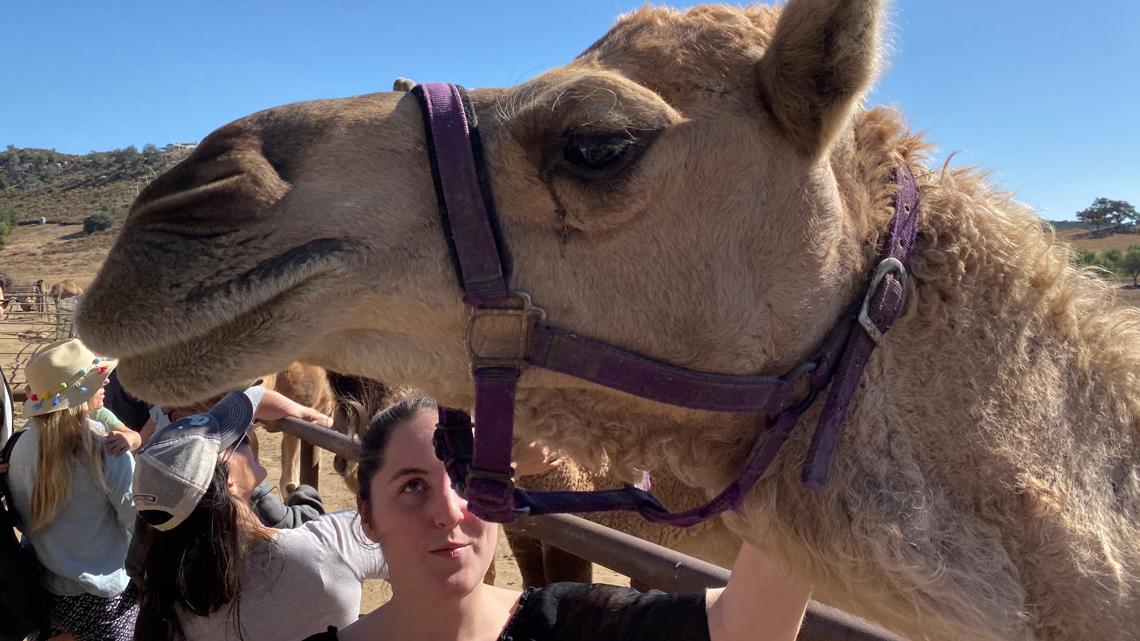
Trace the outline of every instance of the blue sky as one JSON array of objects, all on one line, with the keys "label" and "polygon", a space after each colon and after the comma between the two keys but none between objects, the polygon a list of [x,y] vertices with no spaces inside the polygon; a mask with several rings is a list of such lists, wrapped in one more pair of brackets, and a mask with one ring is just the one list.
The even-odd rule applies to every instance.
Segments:
[{"label": "blue sky", "polygon": [[[0,145],[52,148],[71,153],[200,139],[217,126],[253,111],[288,102],[388,90],[394,76],[459,82],[471,87],[512,85],[568,60],[608,29],[619,14],[640,7],[640,0],[605,0],[481,2],[367,2],[352,0],[247,0],[178,2],[4,1],[0,6],[0,36],[6,60],[0,80]],[[898,104],[914,128],[926,131],[939,148],[939,159],[956,150],[955,164],[983,165],[993,170],[996,181],[1050,219],[1067,219],[1099,195],[1140,204],[1140,7],[1134,0],[1092,0],[1086,4],[1049,0],[895,0],[890,66],[871,96],[872,104]]]}]

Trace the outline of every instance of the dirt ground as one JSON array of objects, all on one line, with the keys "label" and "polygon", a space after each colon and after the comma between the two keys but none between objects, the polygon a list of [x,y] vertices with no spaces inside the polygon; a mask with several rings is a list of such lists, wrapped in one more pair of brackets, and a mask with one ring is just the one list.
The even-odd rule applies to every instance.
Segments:
[{"label": "dirt ground", "polygon": [[[0,249],[0,267],[17,286],[30,286],[37,280],[43,279],[45,290],[61,280],[72,279],[81,287],[86,287],[93,279],[113,243],[114,237],[111,233],[84,234],[81,225],[51,225],[17,226],[10,234],[4,247]],[[14,390],[23,386],[22,369],[28,358],[42,345],[66,336],[60,336],[56,329],[56,318],[49,303],[47,313],[25,312],[15,305],[10,306],[8,316],[0,322],[0,366]]]},{"label": "dirt ground", "polygon": [[82,225],[62,225],[51,224],[19,226],[12,230],[4,247],[0,249],[0,267],[17,285],[29,285],[40,279],[45,280],[45,289],[62,280],[70,279],[85,288],[93,279],[109,251],[115,236],[110,232],[101,232],[88,235],[83,233]]},{"label": "dirt ground", "polygon": [[[326,506],[330,511],[353,508],[355,504],[353,495],[332,468],[332,454],[323,452],[319,489]],[[496,585],[519,590],[523,589],[520,573],[500,528],[498,549],[496,556]],[[268,472],[268,478],[275,486],[280,473],[280,434],[272,434],[261,431],[258,435],[260,459]],[[366,581],[361,604],[361,613],[367,613],[384,603],[390,598],[390,588],[386,581]],[[626,586],[630,583],[627,577],[595,564],[593,578],[595,582],[606,583]]]}]

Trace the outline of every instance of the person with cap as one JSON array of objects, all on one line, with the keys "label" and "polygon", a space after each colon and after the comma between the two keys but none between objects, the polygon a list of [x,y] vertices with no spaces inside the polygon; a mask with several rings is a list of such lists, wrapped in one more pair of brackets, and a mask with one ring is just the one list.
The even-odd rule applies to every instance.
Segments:
[{"label": "person with cap", "polygon": [[[255,491],[251,499],[255,510],[264,525],[274,528],[295,528],[326,513],[319,491],[309,485],[301,485],[285,500],[273,491],[275,486],[268,481],[264,481]],[[118,380],[116,373],[112,373],[105,388],[106,394],[106,407],[128,428],[134,431],[141,442],[148,440],[155,430],[187,415],[198,413],[204,410],[201,406],[169,408],[153,405],[129,395]],[[270,389],[266,394],[270,399],[279,392]],[[128,557],[128,571],[133,572],[132,557]],[[131,435],[123,435],[123,441],[129,440]],[[313,422],[327,425],[322,419]],[[206,402],[206,409],[214,403]]]},{"label": "person with cap", "polygon": [[76,641],[132,639],[138,600],[123,568],[136,512],[131,498],[134,460],[130,454],[110,455],[104,449],[105,436],[99,425],[89,419],[89,403],[118,362],[94,354],[77,339],[68,339],[47,345],[30,359],[25,370],[30,389],[22,414],[30,420],[10,452],[8,481],[14,508],[22,523],[21,531],[44,569],[43,584],[50,595],[49,614],[52,635],[71,635]]},{"label": "person with cap", "polygon": [[133,495],[141,518],[155,530],[144,552],[140,584],[142,596],[135,639],[183,641],[274,641],[315,633],[331,620],[349,623],[358,617],[363,580],[387,577],[387,564],[379,550],[367,543],[354,510],[328,514],[294,529],[273,529],[261,524],[249,501],[267,474],[249,445],[248,434],[254,416],[270,421],[292,414],[297,408],[278,404],[283,397],[254,386],[242,392],[231,392],[206,413],[187,416],[155,430],[153,437],[138,451]]}]

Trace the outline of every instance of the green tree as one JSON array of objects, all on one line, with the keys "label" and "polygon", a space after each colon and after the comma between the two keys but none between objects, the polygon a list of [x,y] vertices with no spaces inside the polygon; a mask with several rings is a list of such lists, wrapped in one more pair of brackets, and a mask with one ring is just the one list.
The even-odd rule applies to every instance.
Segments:
[{"label": "green tree", "polygon": [[18,149],[17,151],[13,146],[9,145],[4,153],[6,167],[8,172],[12,173],[13,175],[20,169],[21,159]]},{"label": "green tree", "polygon": [[1077,249],[1074,258],[1075,263],[1080,266],[1090,266],[1096,264],[1096,254],[1094,251],[1086,249]]},{"label": "green tree", "polygon": [[0,248],[4,245],[11,231],[15,227],[16,219],[16,214],[14,209],[6,203],[0,203]]},{"label": "green tree", "polygon": [[1104,252],[1102,256],[1103,265],[1111,271],[1116,272],[1120,271],[1123,256],[1121,251],[1117,249],[1109,249]]},{"label": "green tree", "polygon": [[88,234],[108,229],[112,226],[113,220],[107,213],[100,213],[86,218],[83,223],[84,232]]},{"label": "green tree", "polygon": [[1076,214],[1077,218],[1087,224],[1093,225],[1096,230],[1109,225],[1116,227],[1126,223],[1130,225],[1140,224],[1140,216],[1135,207],[1126,201],[1097,197],[1092,205]]},{"label": "green tree", "polygon": [[1138,282],[1140,279],[1140,246],[1136,245],[1131,245],[1124,254],[1121,263],[1121,267],[1123,272],[1133,279],[1133,286],[1140,286]]}]

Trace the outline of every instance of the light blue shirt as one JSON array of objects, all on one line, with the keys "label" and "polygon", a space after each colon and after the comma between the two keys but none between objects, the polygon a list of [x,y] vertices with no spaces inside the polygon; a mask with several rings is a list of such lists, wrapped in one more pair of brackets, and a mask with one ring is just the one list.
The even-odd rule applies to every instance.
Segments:
[{"label": "light blue shirt", "polygon": [[[136,515],[131,489],[134,466],[133,455],[105,456],[103,471],[108,493],[104,493],[89,467],[78,458],[71,459],[72,489],[70,496],[45,528],[34,533],[23,532],[45,568],[44,586],[47,590],[60,596],[74,596],[86,593],[104,597],[113,597],[124,591],[129,581],[124,565]],[[31,524],[31,499],[38,466],[38,421],[33,418],[28,424],[28,430],[15,445],[10,461],[9,482],[15,510],[25,524]]]}]

